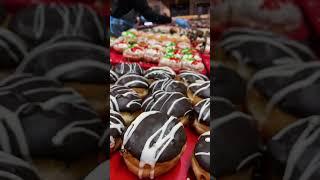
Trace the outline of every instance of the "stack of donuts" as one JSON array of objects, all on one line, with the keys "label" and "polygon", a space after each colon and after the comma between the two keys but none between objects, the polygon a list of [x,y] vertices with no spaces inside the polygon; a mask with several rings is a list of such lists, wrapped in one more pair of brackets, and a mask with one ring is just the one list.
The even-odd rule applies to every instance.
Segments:
[{"label": "stack of donuts", "polygon": [[214,78],[214,105],[215,112],[212,124],[213,137],[213,151],[214,155],[211,162],[213,166],[213,176],[217,179],[261,179],[292,180],[296,179],[313,180],[320,178],[319,173],[320,167],[318,162],[320,154],[318,145],[320,128],[319,123],[319,80],[320,64],[316,57],[307,45],[291,40],[277,34],[244,28],[235,28],[225,32],[222,38],[218,43],[216,49],[217,54],[214,58],[215,73]]},{"label": "stack of donuts", "polygon": [[[153,31],[139,31],[135,29],[131,29],[122,33],[120,37],[111,39],[110,46],[116,51],[122,54],[125,59],[136,62],[142,61],[156,64],[160,66],[168,66],[177,71],[182,70],[191,70],[201,72],[205,69],[203,62],[198,50],[192,47],[197,47],[197,45],[194,46],[186,34],[182,34],[182,32],[170,34],[169,32],[176,32],[176,30],[171,30],[169,25],[169,30],[161,26],[157,29],[153,29]],[[205,43],[208,42],[204,39],[202,39],[200,44],[200,39],[199,42],[198,49],[200,50],[201,43]],[[155,33],[160,31],[164,33]]]},{"label": "stack of donuts", "polygon": [[179,161],[186,148],[186,133],[184,127],[191,126],[195,133],[199,135],[199,140],[194,151],[194,156],[191,158],[193,171],[198,178],[210,179],[210,130],[210,80],[204,75],[194,71],[182,71],[177,74],[170,67],[153,67],[144,71],[138,63],[121,63],[112,67],[110,71],[110,143],[111,154],[119,149],[128,169],[140,178],[148,178],[152,179],[167,172],[175,166]]}]

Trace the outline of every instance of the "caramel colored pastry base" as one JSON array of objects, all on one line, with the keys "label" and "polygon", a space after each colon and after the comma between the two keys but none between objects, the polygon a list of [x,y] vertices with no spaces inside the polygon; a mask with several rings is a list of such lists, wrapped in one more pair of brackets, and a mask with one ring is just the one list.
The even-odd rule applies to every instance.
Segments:
[{"label": "caramel colored pastry base", "polygon": [[198,96],[194,96],[192,92],[193,91],[188,90],[187,93],[188,98],[191,100],[193,106],[194,105],[195,105],[202,100],[204,99]]},{"label": "caramel colored pastry base", "polygon": [[110,153],[112,153],[116,151],[121,147],[122,143],[122,139],[120,138],[116,138],[115,140],[115,144],[113,148],[110,147]]},{"label": "caramel colored pastry base", "polygon": [[47,180],[70,180],[81,179],[87,175],[90,171],[98,165],[97,161],[97,157],[94,157],[90,156],[74,162],[73,162],[69,164],[64,163],[66,162],[49,159],[36,159],[34,160],[34,164],[40,174],[41,177],[46,179]]},{"label": "caramel colored pastry base", "polygon": [[142,88],[131,88],[136,92],[137,92],[140,98],[144,99],[148,94],[148,89]]},{"label": "caramel colored pastry base", "polygon": [[182,117],[180,117],[179,120],[185,127],[189,122],[190,116],[188,115]]},{"label": "caramel colored pastry base", "polygon": [[82,95],[89,103],[99,114],[100,116],[105,117],[105,112],[107,108],[106,104],[106,92],[108,89],[106,85],[104,84],[90,84],[72,83],[65,83],[65,86],[68,87],[75,89],[78,93]]},{"label": "caramel colored pastry base", "polygon": [[199,123],[197,119],[195,119],[193,123],[193,126],[198,134],[200,135],[210,130],[209,127],[203,124]]},{"label": "caramel colored pastry base", "polygon": [[200,166],[196,159],[194,155],[192,157],[192,162],[191,160],[192,166],[192,168],[197,180],[210,180],[210,173],[206,171],[201,167]]},{"label": "caramel colored pastry base", "polygon": [[[160,163],[156,163],[154,170],[154,177],[156,177],[169,171],[170,170],[179,162],[180,158],[184,151],[186,147],[186,144],[182,149],[179,155],[177,156],[173,159],[169,161]],[[127,151],[125,152],[123,152],[122,155],[127,166],[129,170],[135,174],[135,175],[139,176],[139,160],[132,156],[132,154]],[[149,178],[150,176],[151,168],[149,165],[145,165],[143,169],[142,177],[145,178]]]},{"label": "caramel colored pastry base", "polygon": [[265,111],[268,102],[266,98],[261,95],[257,90],[253,89],[252,89],[248,91],[247,101],[247,105],[248,109],[253,115],[256,120],[258,120],[258,125],[263,137],[267,139],[270,139],[282,129],[292,123],[296,121],[297,119],[291,115],[282,111],[276,106],[275,106],[268,116]]},{"label": "caramel colored pastry base", "polygon": [[143,111],[138,111],[133,113],[127,112],[120,112],[120,113],[122,116],[125,122],[125,125],[128,126],[132,123],[131,122],[135,120],[137,116],[139,116],[142,112]]}]

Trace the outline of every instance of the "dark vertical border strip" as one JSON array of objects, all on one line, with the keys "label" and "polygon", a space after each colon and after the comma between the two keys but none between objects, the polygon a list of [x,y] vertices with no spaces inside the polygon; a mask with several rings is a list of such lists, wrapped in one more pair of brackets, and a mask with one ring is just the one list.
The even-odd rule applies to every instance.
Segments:
[{"label": "dark vertical border strip", "polygon": [[[212,16],[213,12],[213,0],[210,0],[210,10],[209,14],[210,18],[210,73],[209,78],[210,76],[210,96],[211,100],[209,101],[213,102],[210,104],[210,117],[213,118],[213,103],[214,105],[213,97],[213,93],[214,81],[213,83],[214,78],[214,74],[213,59],[214,55],[213,40],[214,36],[213,32],[213,20]],[[210,124],[210,144],[210,162],[211,160],[210,167],[210,179],[213,180],[213,165],[212,161],[213,157],[213,135],[211,123]]]},{"label": "dark vertical border strip", "polygon": [[[108,134],[109,137],[110,123],[110,119],[109,121],[110,113],[110,107],[109,103],[110,91],[110,75],[109,77],[111,65],[110,64],[110,14],[111,2],[108,0],[105,2],[104,15],[105,13],[106,30],[105,28],[106,36],[106,51],[107,55],[106,64],[107,69],[106,82],[106,100],[106,117],[105,115],[106,121],[106,126]],[[106,145],[107,143],[106,152],[107,159],[109,162],[110,156],[110,139],[108,136],[107,140]],[[105,178],[109,180],[110,178],[110,163],[107,170],[106,168],[107,174],[109,176],[105,177]]]}]

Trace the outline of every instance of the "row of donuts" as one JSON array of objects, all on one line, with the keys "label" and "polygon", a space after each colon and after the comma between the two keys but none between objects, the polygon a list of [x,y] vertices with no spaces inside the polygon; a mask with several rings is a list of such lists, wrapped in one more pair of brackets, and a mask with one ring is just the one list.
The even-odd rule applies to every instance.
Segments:
[{"label": "row of donuts", "polygon": [[[235,28],[226,32],[217,46],[217,54],[214,60],[215,71],[214,80],[215,86],[214,90],[215,114],[213,121],[214,143],[213,174],[218,180],[229,176],[233,179],[240,179],[244,177],[248,179],[260,178],[292,180],[297,179],[312,180],[319,179],[319,173],[320,166],[317,162],[320,155],[318,143],[320,138],[318,134],[320,121],[319,116],[318,94],[319,90],[319,62],[315,61],[317,58],[307,46],[272,33],[242,28]],[[233,109],[230,109],[232,103],[234,103]]]},{"label": "row of donuts", "polygon": [[[85,99],[75,91],[69,88],[65,88],[60,82],[43,77],[33,76],[29,74],[21,74],[8,77],[0,82],[0,133],[1,137],[0,146],[1,155],[6,156],[6,158],[1,156],[0,163],[1,172],[0,177],[24,179],[36,179],[45,178],[33,169],[37,168],[42,169],[46,163],[52,163],[52,161],[57,161],[62,162],[55,168],[65,168],[64,162],[80,159],[89,154],[96,153],[100,148],[102,135],[104,128],[102,121],[94,110],[90,107]],[[38,163],[40,158],[43,163]],[[19,158],[27,162],[23,163]],[[85,175],[81,174],[78,178]],[[31,165],[35,167],[30,169]]]},{"label": "row of donuts", "polygon": [[[110,79],[117,77],[110,88],[110,145],[111,153],[119,149],[129,170],[135,174],[140,178],[153,178],[165,173],[171,169],[176,165],[184,151],[186,144],[186,136],[183,126],[186,126],[190,120],[194,118],[193,126],[200,136],[194,152],[192,163],[196,176],[210,179],[210,133],[209,129],[210,123],[210,82],[207,77],[196,72],[186,71],[177,74],[168,67],[154,67],[145,71],[137,64],[126,64],[125,63],[115,65],[110,72]],[[147,92],[141,93],[136,83],[145,85],[144,90]],[[192,100],[188,97],[198,97]]]}]

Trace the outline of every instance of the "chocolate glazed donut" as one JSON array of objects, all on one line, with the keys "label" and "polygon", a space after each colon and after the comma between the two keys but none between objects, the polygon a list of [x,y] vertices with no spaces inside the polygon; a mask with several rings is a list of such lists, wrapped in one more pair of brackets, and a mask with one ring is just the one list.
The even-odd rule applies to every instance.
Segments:
[{"label": "chocolate glazed donut", "polygon": [[124,120],[126,125],[129,125],[141,112],[142,104],[141,106],[142,100],[137,93],[133,90],[128,88],[129,87],[115,85],[110,88],[110,109],[120,113],[122,116]]},{"label": "chocolate glazed donut", "polygon": [[134,74],[125,74],[119,78],[115,84],[117,85],[124,86],[125,86],[132,89],[137,92],[140,97],[143,98],[148,95],[148,91],[149,85],[148,79],[142,76]]},{"label": "chocolate glazed donut", "polygon": [[186,141],[186,135],[182,123],[179,122],[177,118],[165,114],[157,111],[148,111],[150,112],[145,112],[138,116],[134,122],[129,126],[124,135],[122,149],[122,154],[128,168],[128,169],[141,178],[150,178],[152,179],[168,171],[176,165],[180,159],[181,154],[184,152]]},{"label": "chocolate glazed donut", "polygon": [[118,79],[119,77],[117,73],[111,69],[110,70],[109,74],[110,72],[109,77],[109,82],[110,84],[114,84]]},{"label": "chocolate glazed donut", "polygon": [[320,73],[320,63],[316,62],[310,62],[308,63],[299,63],[268,68],[257,73],[255,75],[249,83],[248,88],[248,94],[247,98],[249,110],[259,122],[259,125],[262,130],[262,135],[266,138],[270,138],[282,129],[297,120],[297,118],[301,118],[320,113],[320,102],[318,94],[320,87],[319,81]]},{"label": "chocolate glazed donut", "polygon": [[210,180],[210,131],[207,131],[200,136],[195,147],[192,158],[192,168],[197,180]]},{"label": "chocolate glazed donut", "polygon": [[115,72],[120,76],[122,76],[126,74],[132,74],[143,75],[143,70],[139,64],[137,63],[121,63],[116,65],[112,68],[114,72]]},{"label": "chocolate glazed donut", "polygon": [[317,114],[316,116],[312,116],[299,120],[282,130],[271,139],[268,144],[268,154],[270,158],[268,175],[272,173],[272,177],[267,177],[277,180],[277,179],[290,180],[296,180],[300,179],[307,180],[316,180],[320,178],[319,169],[320,171],[320,166],[319,162],[320,158],[320,148],[319,144],[320,136],[320,118]]},{"label": "chocolate glazed donut", "polygon": [[110,139],[110,149],[111,153],[118,149],[120,146],[122,142],[122,136],[124,132],[125,127],[125,123],[120,113],[117,112],[113,110],[110,110],[110,135],[109,133]]},{"label": "chocolate glazed donut", "polygon": [[194,123],[193,121],[193,126],[199,134],[202,134],[208,131],[209,131],[210,123],[211,120],[210,115],[210,101],[214,101],[213,100],[215,98],[212,98],[212,100],[210,100],[210,98],[206,98],[208,99],[204,99],[198,103],[194,106],[195,118]]},{"label": "chocolate glazed donut", "polygon": [[151,93],[153,93],[160,90],[162,91],[169,92],[178,92],[183,94],[186,95],[187,91],[187,87],[180,81],[175,80],[171,79],[162,79],[164,80],[159,80],[155,81],[150,85]]},{"label": "chocolate glazed donut", "polygon": [[185,84],[187,86],[193,83],[194,83],[199,80],[207,81],[210,79],[204,75],[193,71],[183,70],[178,74],[178,76]]},{"label": "chocolate glazed donut", "polygon": [[201,101],[203,99],[210,98],[210,81],[197,81],[197,82],[190,84],[187,89],[187,95],[190,100],[191,100],[194,105]]},{"label": "chocolate glazed donut", "polygon": [[[213,149],[214,156],[211,160],[211,166],[214,168],[212,173],[215,178],[219,180],[227,180],[231,179],[234,180],[251,179],[253,175],[257,161],[261,155],[260,150],[260,143],[258,131],[254,128],[251,117],[241,112],[234,111],[224,116],[217,118],[214,117],[213,121],[211,123],[211,129],[214,133],[214,140],[211,144],[211,148]],[[238,132],[237,136],[233,136],[235,132]]]},{"label": "chocolate glazed donut", "polygon": [[105,74],[107,66],[105,62],[109,55],[107,54],[105,48],[90,43],[82,42],[63,41],[63,42],[40,46],[35,49],[31,52],[28,55],[16,70],[17,73],[29,73],[40,76],[44,76],[64,82],[65,86],[74,88],[87,99],[97,112],[104,116],[106,106],[105,102],[106,78]]},{"label": "chocolate glazed donut", "polygon": [[146,71],[144,76],[152,82],[156,80],[165,79],[170,78],[171,79],[175,78],[176,74],[171,68],[167,67],[152,67],[150,68]]},{"label": "chocolate glazed donut", "polygon": [[156,91],[156,92],[150,95],[146,98],[142,104],[142,107],[144,111],[160,111],[167,114],[167,115],[176,117],[185,125],[186,125],[191,117],[192,107],[192,106],[188,99],[182,94],[178,92],[172,92]]},{"label": "chocolate glazed donut", "polygon": [[289,64],[293,63],[310,61],[316,59],[316,57],[310,49],[306,46],[297,42],[290,40],[279,35],[268,32],[248,29],[244,28],[235,28],[230,30],[225,33],[222,39],[217,46],[218,51],[216,59],[231,68],[238,72],[244,79],[249,80],[250,78],[256,71],[269,67],[282,64]]},{"label": "chocolate glazed donut", "polygon": [[22,179],[39,180],[41,179],[36,169],[30,164],[24,161],[23,160],[13,156],[2,151],[0,151],[0,179],[7,180]]}]

